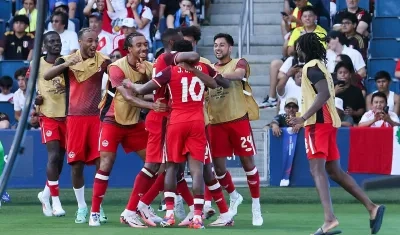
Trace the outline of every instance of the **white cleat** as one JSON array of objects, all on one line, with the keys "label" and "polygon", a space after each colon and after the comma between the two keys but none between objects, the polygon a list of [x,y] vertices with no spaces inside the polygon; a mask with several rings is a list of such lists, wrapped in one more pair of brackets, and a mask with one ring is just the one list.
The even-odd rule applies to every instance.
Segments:
[{"label": "white cleat", "polygon": [[209,224],[209,226],[219,227],[228,226],[232,226],[234,225],[234,221],[230,211],[229,211],[225,213],[220,215],[217,219],[217,220]]},{"label": "white cleat", "polygon": [[216,214],[215,209],[214,209],[210,206],[204,206],[203,210],[203,214],[202,218],[205,219],[209,220],[207,219],[209,219]]},{"label": "white cleat", "polygon": [[178,226],[189,226],[192,222],[194,215],[195,214],[191,211],[190,211],[181,223],[178,224]]},{"label": "white cleat", "polygon": [[58,207],[54,207],[52,212],[53,216],[57,217],[61,217],[65,216],[66,212],[65,211],[62,207],[56,208]]},{"label": "white cleat", "polygon": [[101,225],[100,220],[100,213],[96,212],[91,212],[90,216],[89,217],[89,226],[91,226],[96,227]]},{"label": "white cleat", "polygon": [[100,210],[100,223],[106,223],[108,221],[108,217],[106,216],[104,211],[101,205]]},{"label": "white cleat", "polygon": [[88,208],[86,207],[84,208],[78,208],[77,213],[76,211],[76,216],[75,223],[80,224],[86,223],[87,221],[88,212]]},{"label": "white cleat", "polygon": [[141,221],[138,215],[135,213],[128,215],[127,215],[123,213],[120,218],[120,222],[123,223],[127,224],[131,227],[136,228],[147,228],[147,226],[141,222]]},{"label": "white cleat", "polygon": [[253,202],[252,207],[252,222],[253,226],[262,226],[263,222],[263,217],[262,217],[260,204],[254,204]]},{"label": "white cleat", "polygon": [[238,197],[236,198],[232,198],[231,196],[230,201],[230,205],[229,209],[232,213],[232,216],[235,216],[237,214],[237,210],[238,206],[242,203],[243,199],[242,194],[241,196],[238,192]]},{"label": "white cleat", "polygon": [[282,179],[280,182],[280,187],[288,187],[290,182],[288,179]]},{"label": "white cleat", "polygon": [[53,212],[52,208],[50,204],[50,198],[44,198],[43,196],[43,192],[39,192],[38,194],[38,198],[42,205],[42,209],[44,216],[49,217],[53,216]]},{"label": "white cleat", "polygon": [[159,217],[155,212],[153,208],[152,208],[150,205],[148,209],[150,210],[150,217],[154,223],[159,223],[164,220],[162,219],[164,218]]},{"label": "white cleat", "polygon": [[174,213],[177,218],[181,220],[185,218],[186,215],[185,208],[184,208],[182,196],[178,195],[176,195],[175,200]]},{"label": "white cleat", "polygon": [[151,207],[149,206],[147,207],[145,207],[141,209],[138,209],[138,212],[143,221],[148,225],[154,227],[156,226],[156,223],[153,221],[152,216],[152,212],[150,210]]}]

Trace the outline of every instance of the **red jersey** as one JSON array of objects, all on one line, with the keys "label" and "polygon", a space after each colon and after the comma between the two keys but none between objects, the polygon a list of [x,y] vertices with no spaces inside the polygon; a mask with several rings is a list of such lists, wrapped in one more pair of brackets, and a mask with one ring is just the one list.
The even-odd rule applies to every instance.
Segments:
[{"label": "red jersey", "polygon": [[[75,77],[74,73],[68,68],[63,72],[66,85],[66,91],[67,115],[72,116],[92,116],[99,115],[99,111],[98,106],[101,100],[102,90],[101,92],[103,74],[107,71],[107,66],[112,62],[109,60],[105,60],[101,66],[101,67],[97,73],[93,74],[90,78],[83,82],[79,82]],[[64,63],[66,61],[62,58],[60,58],[56,61],[55,65],[59,65]]]},{"label": "red jersey", "polygon": [[[179,66],[170,66],[157,74],[152,80],[161,88],[167,84],[170,91],[170,96],[172,103],[172,109],[170,119],[170,124],[172,124],[199,120],[204,122],[204,93],[206,87],[202,81],[191,72],[185,70]],[[216,77],[218,73],[208,65],[200,62],[195,65],[197,69],[212,77]]]}]

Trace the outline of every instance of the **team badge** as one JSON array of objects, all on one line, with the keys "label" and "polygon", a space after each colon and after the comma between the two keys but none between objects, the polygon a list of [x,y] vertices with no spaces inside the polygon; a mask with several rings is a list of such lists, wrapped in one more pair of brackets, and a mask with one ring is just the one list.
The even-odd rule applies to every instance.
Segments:
[{"label": "team badge", "polygon": [[69,158],[74,158],[75,157],[75,153],[73,152],[69,152],[68,155]]},{"label": "team badge", "polygon": [[46,136],[48,137],[52,136],[52,131],[48,130],[47,132],[46,130]]},{"label": "team badge", "polygon": [[107,147],[109,144],[110,143],[106,140],[104,140],[103,142],[102,140],[102,145],[103,147]]}]

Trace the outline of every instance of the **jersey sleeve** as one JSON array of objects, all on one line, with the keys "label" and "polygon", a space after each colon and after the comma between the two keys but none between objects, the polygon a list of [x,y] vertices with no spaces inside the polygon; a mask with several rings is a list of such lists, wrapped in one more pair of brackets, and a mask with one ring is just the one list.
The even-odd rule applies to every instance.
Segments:
[{"label": "jersey sleeve", "polygon": [[235,69],[240,69],[238,68],[246,70],[247,73],[248,62],[244,59],[240,59],[237,64]]},{"label": "jersey sleeve", "polygon": [[115,66],[111,66],[109,69],[109,79],[111,82],[112,87],[114,88],[122,85],[123,80],[125,79],[125,75],[121,69],[119,67]]},{"label": "jersey sleeve", "polygon": [[164,61],[166,65],[166,66],[175,65],[177,64],[175,58],[176,60],[176,55],[177,57],[178,53],[165,53],[164,57]]},{"label": "jersey sleeve", "polygon": [[213,78],[215,78],[218,74],[218,72],[213,69],[210,65],[206,64],[203,65],[207,68],[208,72],[208,75]]},{"label": "jersey sleeve", "polygon": [[65,59],[60,57],[61,58],[58,58],[55,62],[54,66],[57,66],[62,64],[65,63]]},{"label": "jersey sleeve", "polygon": [[160,87],[161,87],[169,82],[171,77],[171,66],[169,66],[155,75],[155,77],[151,80],[154,82]]},{"label": "jersey sleeve", "polygon": [[326,78],[323,72],[317,67],[310,67],[312,68],[308,68],[307,72],[307,76],[311,83],[315,85],[317,83],[321,80],[327,79]]}]

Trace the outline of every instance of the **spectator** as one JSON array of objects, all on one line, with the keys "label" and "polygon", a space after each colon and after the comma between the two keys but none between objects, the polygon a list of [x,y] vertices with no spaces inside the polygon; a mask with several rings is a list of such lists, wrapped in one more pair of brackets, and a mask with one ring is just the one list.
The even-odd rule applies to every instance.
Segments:
[{"label": "spectator", "polygon": [[174,16],[177,10],[179,10],[180,6],[179,5],[179,0],[159,0],[159,17],[160,23],[162,19],[166,19],[166,22],[166,23],[168,27],[168,23],[167,22],[170,21],[170,25],[173,25],[174,20]]},{"label": "spectator", "polygon": [[368,60],[367,59],[367,48],[368,43],[366,39],[360,34],[356,31],[357,23],[357,19],[355,15],[350,13],[345,13],[342,18],[341,31],[347,37],[349,46],[350,47],[357,50],[362,54],[364,61]]},{"label": "spectator", "polygon": [[355,15],[358,20],[357,28],[356,31],[360,34],[364,36],[368,36],[369,34],[368,30],[372,20],[370,13],[366,10],[358,7],[359,3],[359,0],[346,0],[347,6],[347,8],[340,11],[336,13],[335,20],[335,24],[333,27],[334,30],[340,30],[343,17],[346,13],[351,13]]},{"label": "spectator", "polygon": [[[123,19],[127,17],[127,12],[120,11],[119,14],[114,11],[113,5],[110,0],[89,0],[88,4],[86,6],[83,11],[83,12],[86,17],[87,23],[84,24],[88,27],[89,18],[91,14],[96,12],[102,14],[103,18],[103,30],[111,34],[115,32],[118,33],[119,31],[119,26],[118,22]],[[117,25],[114,29],[113,25]],[[113,1],[114,4],[118,1]],[[123,8],[123,10],[125,9],[127,8]]]},{"label": "spectator", "polygon": [[150,37],[150,24],[153,19],[153,15],[151,9],[146,6],[142,5],[139,0],[129,0],[128,5],[131,9],[132,14],[133,12],[133,17],[135,24],[137,32],[143,34],[148,42],[150,49],[152,46],[152,41]]},{"label": "spectator", "polygon": [[343,108],[343,100],[337,97],[335,97],[335,106],[339,116],[341,120],[341,127],[350,127],[354,125],[354,121],[351,115],[346,115]]},{"label": "spectator", "polygon": [[[356,86],[361,89],[362,92],[364,97],[366,96],[366,90],[363,83],[363,78],[354,70],[355,73],[353,75],[352,83],[355,87]],[[354,66],[351,59],[348,55],[342,54],[341,54],[336,57],[335,66],[340,62],[343,62],[350,65],[354,68]]]},{"label": "spectator", "polygon": [[[55,4],[55,7],[51,15],[56,12],[62,12],[68,15],[69,11],[69,8],[66,2],[62,0],[61,1],[57,1]],[[75,23],[67,17],[68,21],[69,22],[65,24],[65,26],[67,30],[76,32],[76,27],[80,27],[77,25],[75,25]],[[54,31],[51,20],[50,21],[47,25],[47,30],[50,31]]]},{"label": "spectator", "polygon": [[302,35],[306,33],[314,33],[318,35],[321,39],[321,43],[326,47],[326,43],[325,39],[327,34],[326,30],[324,29],[320,26],[316,24],[317,17],[315,9],[311,6],[307,6],[303,8],[302,9],[303,14],[302,12],[301,20],[303,24],[303,26],[295,28],[291,34],[290,37],[288,44],[288,50],[287,54],[291,54],[295,50],[294,45],[295,41]]},{"label": "spectator", "polygon": [[60,6],[61,3],[67,7],[67,12],[65,13],[68,13],[69,19],[71,19],[75,18],[76,11],[77,7],[77,4],[78,0],[68,0],[68,2],[65,1],[67,0],[48,0],[49,2],[49,6],[50,10],[55,11],[58,6]]},{"label": "spectator", "polygon": [[14,93],[13,102],[14,100],[14,112],[15,118],[18,122],[19,121],[22,111],[23,107],[24,109],[26,90],[26,85],[27,79],[25,75],[26,75],[28,68],[29,67],[22,67],[15,72],[14,77],[18,82],[19,89]]},{"label": "spectator", "polygon": [[[398,115],[400,115],[400,96],[392,91],[390,91],[390,89],[391,77],[389,73],[385,71],[380,71],[376,73],[375,78],[376,85],[378,89],[378,90],[373,93],[379,92],[380,92],[385,94],[387,98],[386,102],[389,108],[389,111],[396,113]],[[372,109],[371,106],[372,105],[371,98],[373,94],[374,93],[367,95],[366,102],[366,104],[368,109]]]},{"label": "spectator", "polygon": [[24,15],[18,15],[13,18],[13,31],[8,31],[0,42],[0,56],[2,55],[4,60],[31,60],[33,51],[34,37],[32,33],[26,33],[25,31],[29,24],[29,18]]},{"label": "spectator", "polygon": [[0,91],[1,89],[0,98],[0,102],[8,102],[13,103],[13,97],[14,95],[11,91],[13,85],[13,81],[11,77],[7,76],[4,76],[0,78]]},{"label": "spectator", "polygon": [[211,11],[210,9],[211,5],[211,1],[213,0],[205,0],[205,8],[204,6],[205,13],[205,17],[202,23],[203,26],[208,26],[210,25]]},{"label": "spectator", "polygon": [[387,97],[385,93],[380,92],[372,93],[371,102],[371,109],[363,115],[359,124],[359,127],[389,127],[400,126],[399,119],[396,113],[392,112],[387,109]]},{"label": "spectator", "polygon": [[352,85],[352,81],[354,73],[354,69],[348,64],[342,63],[344,62],[339,62],[335,68],[335,72],[337,79],[335,82],[335,93],[336,97],[341,98],[344,104],[344,114],[349,115],[353,117],[355,123],[359,123],[358,122],[365,111],[365,102],[364,97],[361,91],[358,87]]},{"label": "spectator", "polygon": [[54,12],[51,18],[52,25],[53,31],[57,32],[60,36],[62,42],[62,46],[61,55],[65,56],[76,52],[79,48],[78,37],[75,31],[66,30],[65,24],[66,25],[68,20],[68,16],[66,13],[58,11],[59,12]]},{"label": "spectator", "polygon": [[395,71],[395,74],[394,74],[396,78],[400,79],[400,60],[397,60]]},{"label": "spectator", "polygon": [[366,78],[366,65],[362,56],[360,52],[347,46],[348,42],[347,38],[341,32],[335,31],[330,31],[327,37],[328,47],[326,58],[327,56],[327,67],[329,72],[332,73],[334,72],[335,64],[336,59],[339,54],[344,54],[349,56],[356,71],[362,78]]},{"label": "spectator", "polygon": [[98,37],[98,43],[97,50],[105,55],[109,55],[112,53],[113,49],[113,43],[112,45],[113,39],[113,35],[107,32],[102,29],[103,20],[103,16],[99,13],[95,12],[94,14],[93,12],[89,18],[89,27],[95,31],[97,33]]},{"label": "spectator", "polygon": [[136,29],[134,25],[134,19],[130,18],[125,18],[122,23],[121,29],[122,33],[122,34],[115,36],[113,40],[113,51],[118,50],[122,56],[123,57],[127,55],[128,53],[128,51],[124,49],[124,42],[126,37],[130,34],[136,31]]},{"label": "spectator", "polygon": [[0,129],[10,129],[10,123],[8,115],[5,113],[0,112]]},{"label": "spectator", "polygon": [[[282,132],[280,128],[289,127],[290,127],[289,122],[290,118],[295,117],[299,109],[298,102],[299,101],[295,98],[289,98],[285,101],[284,106],[285,112],[274,117],[274,118],[270,124],[271,128],[272,126],[273,135],[278,137],[280,136]],[[300,125],[295,125],[292,129],[294,133],[297,133],[302,126]]]},{"label": "spectator", "polygon": [[198,26],[198,21],[197,17],[196,10],[192,1],[190,0],[180,0],[179,2],[179,6],[180,8],[172,15],[168,15],[167,20],[167,27],[170,28],[186,27],[194,25],[194,26]]},{"label": "spectator", "polygon": [[193,49],[195,52],[197,49],[197,43],[200,41],[201,37],[201,30],[199,27],[195,26],[190,26],[188,27],[184,27],[180,28],[181,33],[183,34],[184,40],[190,41],[192,43]]},{"label": "spectator", "polygon": [[28,27],[27,27],[25,31],[28,33],[35,33],[36,29],[37,14],[38,12],[36,8],[36,0],[23,0],[23,8],[16,12],[16,15],[26,15],[28,18],[30,22]]},{"label": "spectator", "polygon": [[[93,13],[96,12],[100,13],[104,15],[105,4],[110,4],[111,7],[108,8],[112,8],[112,6],[110,0],[89,0],[86,5],[83,11],[83,12],[85,16],[89,16]],[[104,19],[103,20],[104,22]]]}]

